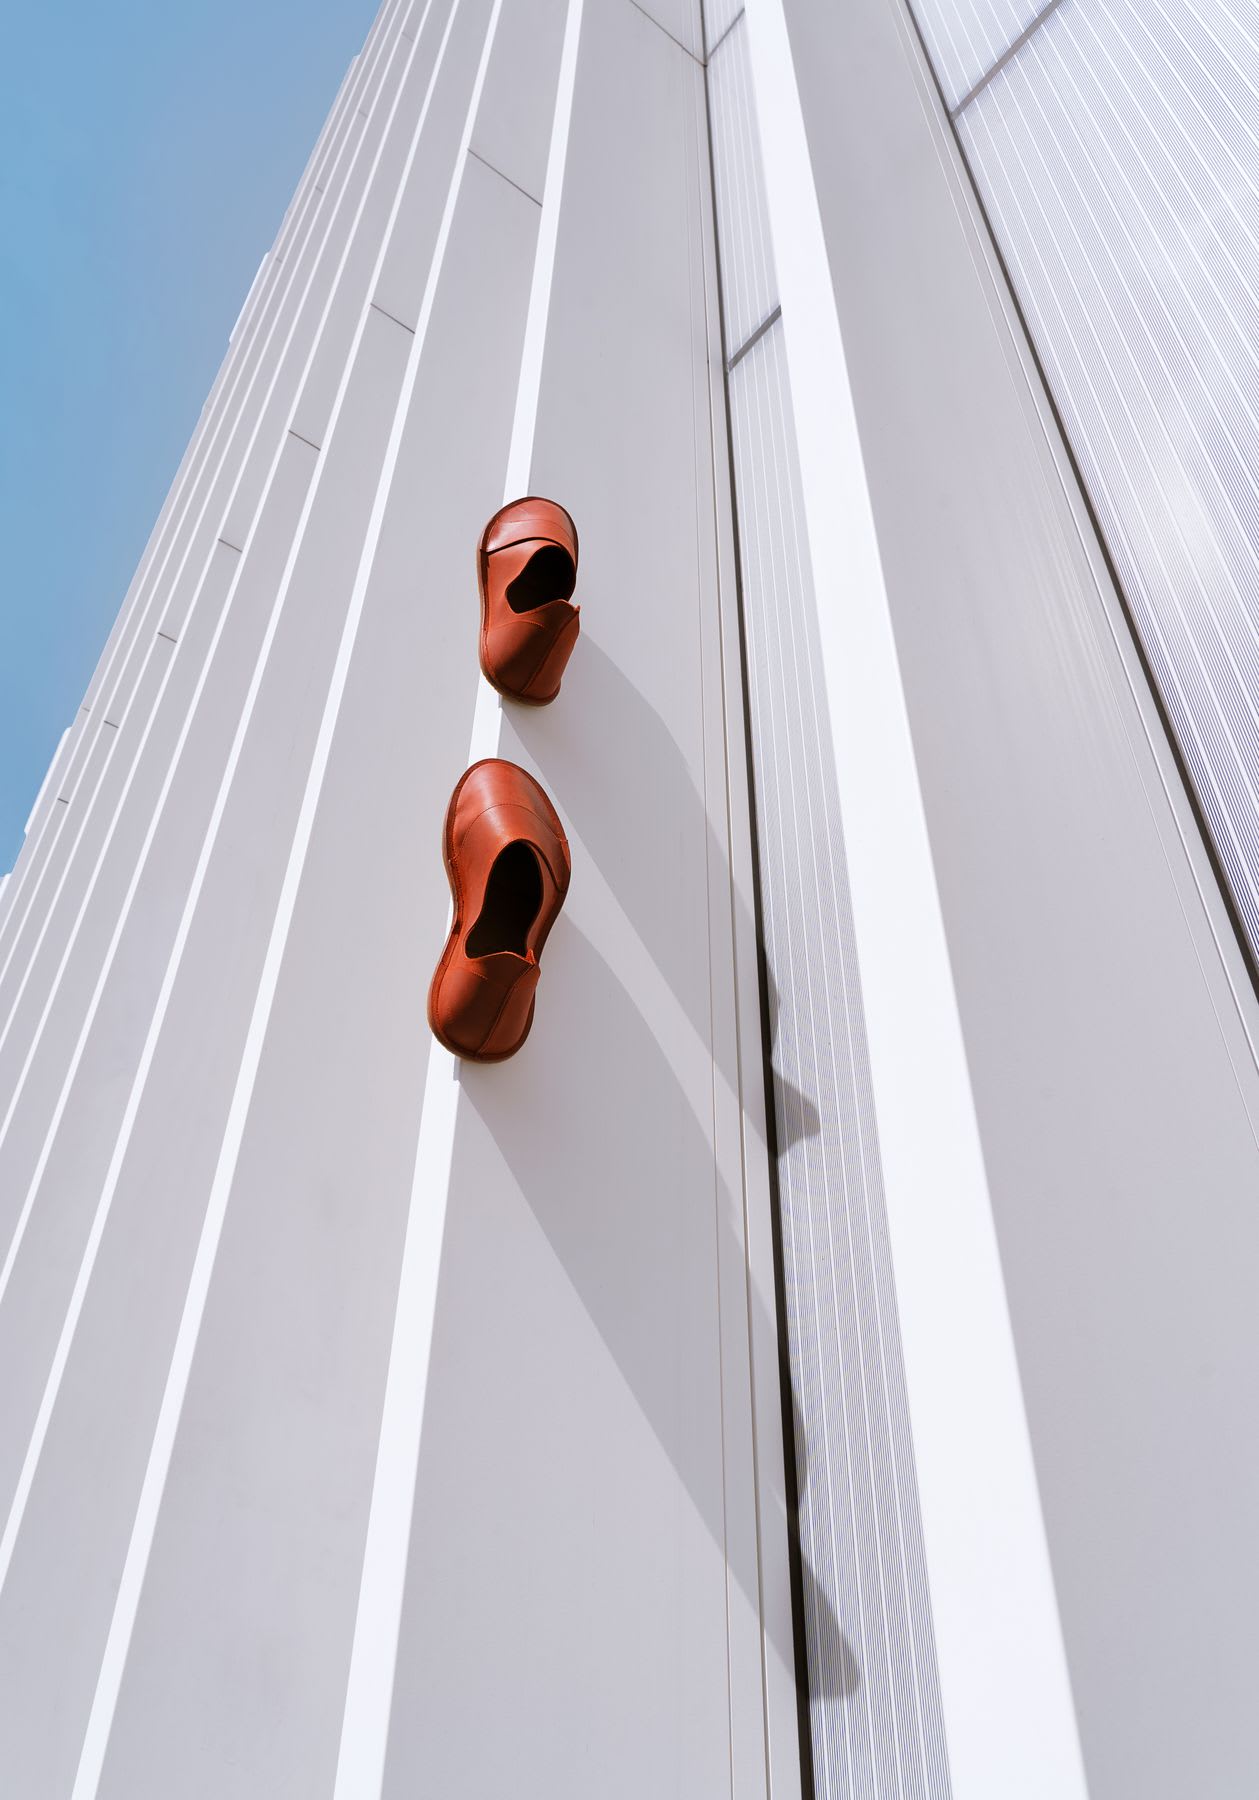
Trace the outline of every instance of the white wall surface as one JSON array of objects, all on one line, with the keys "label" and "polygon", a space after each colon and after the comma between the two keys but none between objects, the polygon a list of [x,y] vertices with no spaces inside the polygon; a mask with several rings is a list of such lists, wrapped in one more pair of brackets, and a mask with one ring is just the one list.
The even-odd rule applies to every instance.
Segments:
[{"label": "white wall surface", "polygon": [[[7,890],[0,938],[0,1760],[22,1796],[306,1795],[340,1793],[747,1796],[798,1792],[783,1488],[741,717],[727,733],[732,564],[698,8],[552,0],[387,2],[351,72],[254,292],[68,745],[61,803],[44,808]],[[539,772],[574,846],[572,898],[548,946],[534,1034],[515,1062],[466,1072],[456,1098],[448,1189],[412,1188],[430,1048],[423,1003],[448,914],[439,829],[477,711],[475,542],[505,489],[529,321],[542,356],[524,483],[569,505],[581,529],[583,636],[554,709],[501,721],[502,750]],[[427,1385],[410,1394],[419,1466],[395,1496],[380,1443],[407,1232],[443,1210]],[[397,1501],[405,1532],[364,1731],[346,1696],[379,1624],[364,1576],[369,1514]]]},{"label": "white wall surface", "polygon": [[[1259,1097],[1253,992],[1075,481],[908,12],[885,0],[832,9],[786,0],[785,15],[828,272],[821,287],[843,347],[859,454],[923,804],[1084,1766],[1093,1800],[1246,1794],[1255,1783],[1247,1698],[1256,1680],[1254,1519],[1259,1508],[1259,1460],[1244,1429],[1259,1373],[1253,1292],[1259,1265]],[[932,1274],[921,1254],[940,1224],[929,1206],[896,1243],[895,1196],[889,1187],[898,1288],[953,1779],[959,1794],[1059,1792],[1016,1732],[999,1684],[977,1687],[961,1731],[956,1696],[979,1662],[948,1655],[944,1582],[976,1518],[994,1518],[993,1555],[1010,1549],[989,1460],[957,1455],[982,1434],[981,1385],[946,1380],[975,1324],[974,1261],[956,1259],[946,1238]],[[846,585],[857,562],[837,486],[835,579],[819,598],[824,630],[855,660],[869,595]],[[980,1629],[993,1558],[981,1554],[950,1596],[955,1624]],[[973,1494],[951,1532],[933,1517],[927,1470],[950,1474]],[[816,365],[795,377],[794,398],[820,416],[828,385]],[[1009,1695],[1025,1715],[1056,1703],[1050,1683],[1023,1684]],[[885,1055],[916,1058],[920,1042],[908,1034]],[[791,292],[783,279],[783,324],[792,343]],[[1011,1667],[1033,1647],[1011,1631]],[[868,1011],[873,984],[857,917]],[[942,1177],[938,1196],[945,1218],[954,1198]],[[854,809],[840,769],[846,828]]]}]

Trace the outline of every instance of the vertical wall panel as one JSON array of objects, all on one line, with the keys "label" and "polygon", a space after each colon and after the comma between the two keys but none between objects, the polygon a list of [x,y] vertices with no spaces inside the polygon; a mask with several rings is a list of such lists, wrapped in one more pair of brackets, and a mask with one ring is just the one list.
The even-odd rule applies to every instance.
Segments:
[{"label": "vertical wall panel", "polygon": [[1065,0],[960,116],[958,126],[1048,374],[1160,694],[1252,948],[1259,951],[1259,357],[1259,52],[1244,20],[1210,0],[1200,7],[1162,0]]},{"label": "vertical wall panel", "polygon": [[[422,1081],[425,1024],[420,1007],[430,941],[442,931],[446,898],[443,871],[420,834],[395,829],[400,816],[441,812],[443,766],[432,750],[436,725],[456,740],[466,733],[467,643],[453,616],[439,626],[414,601],[417,567],[445,591],[457,591],[477,525],[476,496],[501,482],[537,223],[537,204],[469,158],[423,363],[388,504],[299,913],[293,925],[198,1359],[115,1731],[105,1794],[218,1798],[224,1768],[246,1761],[261,1784],[313,1793],[331,1788],[375,1450],[375,1432]],[[167,1652],[189,1615],[205,1621],[177,1663]],[[205,1482],[204,1445],[222,1444],[216,1483]],[[239,1690],[215,1679],[226,1661],[240,1665]],[[249,1497],[223,1517],[225,1486]],[[203,1746],[195,1769],[185,1755],[190,1740]],[[375,871],[368,894],[358,878],[364,865]],[[304,1280],[285,1279],[296,1259]]]},{"label": "vertical wall panel", "polygon": [[470,144],[471,151],[540,205],[545,181],[565,16],[563,0],[517,0],[502,13],[496,37],[495,47]]},{"label": "vertical wall panel", "polygon": [[[56,1377],[57,1351],[186,894],[191,883],[246,684],[315,466],[315,452],[290,438],[253,556],[242,572],[234,606],[129,913],[100,1006],[76,1068],[38,1065],[0,1162],[6,1248],[21,1204],[33,1202],[27,1229],[0,1306],[0,1512],[8,1516],[51,1381],[57,1380],[56,1403],[31,1476],[31,1497],[0,1591],[0,1729],[10,1770],[29,1793],[68,1791],[99,1666],[155,1412],[168,1369],[159,1347],[170,1342],[179,1318],[205,1190],[186,1159],[174,1176],[154,1169],[132,1214],[125,1189],[101,1243],[101,1263],[64,1352],[64,1374]],[[205,1070],[233,1040],[234,1016],[217,1003],[197,1016],[196,1050],[174,1055],[159,1070],[207,1134],[216,1123],[207,1105]],[[57,1129],[51,1103],[66,1082],[64,1128]],[[45,1048],[64,1057],[68,1038],[54,1029]],[[32,1192],[39,1155],[46,1165]]]},{"label": "vertical wall panel", "polygon": [[[155,628],[176,639],[201,595],[223,538],[243,547],[252,515],[243,497],[257,501],[309,342],[300,332],[317,318],[331,268],[327,255],[340,221],[347,226],[354,205],[341,206],[345,176],[362,138],[347,135],[360,96],[370,92],[390,67],[387,6],[379,17],[336,102],[289,212],[289,254],[282,266],[267,258],[265,279],[256,280],[247,326],[237,331],[162,514],[88,688],[87,705],[110,716],[127,703]],[[80,830],[82,815],[70,821],[62,811],[24,849],[18,873],[21,907],[10,906],[5,923],[14,926],[5,949],[30,926],[38,932],[49,887],[42,878],[64,826],[70,829],[58,863],[81,888],[91,864]],[[64,779],[77,789],[90,739],[80,730],[71,741]],[[86,814],[107,803],[94,786],[82,791]],[[321,289],[316,274],[322,265],[325,286]]]},{"label": "vertical wall panel", "polygon": [[720,42],[744,9],[744,0],[709,0],[704,8],[706,45],[710,53]]},{"label": "vertical wall panel", "polygon": [[977,83],[993,69],[1050,0],[920,0],[917,9],[950,106],[956,106]]},{"label": "vertical wall panel", "polygon": [[[757,1566],[732,1550],[724,1512],[720,1294],[714,1253],[738,1212],[723,1180],[713,1122],[713,1084],[729,1082],[733,1045],[713,1040],[710,966],[708,863],[722,817],[708,790],[702,622],[716,607],[711,513],[712,440],[703,404],[717,324],[707,311],[701,216],[702,73],[686,50],[630,0],[585,0],[529,485],[570,505],[580,532],[582,633],[554,706],[502,709],[501,754],[536,771],[563,818],[574,856],[571,893],[550,941],[530,1041],[507,1065],[462,1069],[445,1239],[384,1795],[402,1800],[422,1784],[461,1800],[509,1792],[621,1800],[672,1792],[698,1800],[765,1791],[763,1752],[732,1768],[727,1587],[755,1595]],[[499,1623],[530,1619],[528,1654]],[[452,744],[446,766],[453,780],[467,739]],[[482,1729],[486,1694],[494,1694],[494,1728]]]},{"label": "vertical wall panel", "polygon": [[793,1385],[802,1560],[816,1783],[819,1798],[897,1793],[937,1797],[950,1793],[907,1411],[855,946],[847,894],[842,827],[820,670],[816,622],[780,322],[751,350],[730,376],[773,1062],[784,1267]]},{"label": "vertical wall panel", "polygon": [[[1253,1730],[1259,1457],[1241,1419],[1259,1382],[1256,1007],[1112,583],[910,19],[882,0],[827,7],[787,0],[788,28],[869,510],[900,671],[980,1139],[991,1214],[1088,1792],[1097,1800],[1245,1794],[1253,1784]],[[1182,288],[1211,316],[1175,216],[1226,291],[1236,215],[1252,219],[1253,162],[1244,151],[1191,209],[1186,197],[1234,131],[1242,48],[1210,6],[1160,7],[1204,57],[1192,18],[1232,45],[1233,75],[1217,60],[1193,122],[1194,70],[1119,46],[1144,20],[1170,56],[1175,34],[1142,6],[1061,3],[960,116],[993,216],[1077,454],[1121,434],[1107,471],[1135,483],[1154,545],[1196,544],[1174,581],[1182,607],[1216,579],[1229,503],[1200,514],[1230,444],[1202,396],[1218,380],[1224,324],[1200,328]],[[983,1451],[974,1389],[946,1378],[972,1327],[961,1256],[934,1306],[929,1258],[900,1293],[952,1774],[960,1795],[1078,1792],[1056,1670],[1045,1683],[1011,1680],[1034,1637],[982,1592],[1008,1544],[985,1457],[948,1460],[959,1435]],[[953,1209],[924,1166],[920,1206],[901,1213],[890,1190],[898,1268]],[[879,1077],[901,1054],[895,1037],[876,1037],[878,993],[864,987]],[[850,596],[833,567],[829,621],[842,657]],[[1135,553],[1139,520],[1114,506],[1112,553]],[[1037,1725],[1062,1750],[1056,1782],[1026,1745]],[[948,1555],[986,1502],[995,1530],[973,1535],[965,1562]],[[1223,411],[1235,436],[1245,419],[1235,393]],[[1133,429],[1144,382],[1159,396]],[[988,1677],[955,1705],[989,1655]],[[1158,113],[1155,88],[1181,97]],[[1053,354],[1082,377],[1064,384]]]},{"label": "vertical wall panel", "polygon": [[747,20],[741,16],[712,56],[708,80],[718,232],[722,266],[722,297],[727,355],[733,357],[769,317],[778,300],[752,89]]},{"label": "vertical wall panel", "polygon": [[[163,637],[178,640],[169,694],[160,686],[157,713],[148,706],[111,754],[109,776],[74,790],[83,803],[65,811],[66,842],[32,894],[32,917],[14,960],[21,971],[57,885],[66,883],[59,907],[68,928],[81,909],[99,953],[115,925],[113,907],[126,883],[115,851],[98,887],[97,846],[119,840],[134,846],[146,829],[189,705],[194,707],[220,615],[225,567],[242,559],[268,566],[274,520],[259,528],[269,508],[293,529],[284,498],[284,461],[308,461],[312,448],[285,430],[295,397],[309,385],[315,363],[336,372],[342,367],[388,216],[388,200],[402,163],[402,153],[374,162],[380,131],[330,135],[323,169],[330,198],[305,212],[269,314],[233,389],[215,452],[176,536],[152,571],[151,592],[140,596]],[[394,94],[409,45],[382,31],[379,20],[348,91],[351,102],[364,90]],[[97,974],[78,946],[73,975],[82,984],[64,997],[37,980],[32,1000],[54,1009],[50,1023],[73,1043],[80,1021],[73,1017],[74,991],[82,1004]],[[48,1117],[21,1078],[9,1097],[13,1132],[40,1142]],[[107,697],[125,688],[130,660],[138,665],[145,643],[138,618],[130,621],[123,667]],[[215,678],[230,670],[237,705],[247,689],[250,666],[218,657]],[[238,611],[249,605],[253,571],[228,589],[228,605]],[[55,1066],[37,1039],[20,1042],[20,1055],[36,1056],[48,1079]],[[368,206],[364,190],[374,165],[385,205]],[[8,1125],[0,1127],[0,1167],[13,1167]],[[410,138],[406,115],[394,126],[394,138]],[[411,58],[423,80],[423,46]],[[231,740],[228,714],[218,715]]]},{"label": "vertical wall panel", "polygon": [[745,21],[739,21],[714,52],[708,69],[716,203],[728,352],[738,358],[727,377],[736,492],[778,1156],[778,1187],[800,1507],[799,1521],[815,1786],[819,1800],[902,1794],[940,1800],[949,1782],[861,997],[844,859],[843,831],[820,663],[816,610],[780,319],[739,357],[738,352],[777,304]]},{"label": "vertical wall panel", "polygon": [[[27,985],[0,1058],[0,1762],[23,1797],[327,1794],[336,1776],[409,1219],[450,1211],[439,1271],[446,1312],[429,1379],[398,1665],[385,1787],[463,1795],[771,1800],[800,1800],[794,1754],[769,1758],[764,1693],[791,1660],[784,1519],[758,1510],[783,1484],[779,1434],[757,1442],[750,1379],[747,1196],[768,1181],[763,1141],[746,1142],[734,938],[720,569],[733,563],[724,445],[713,439],[722,399],[698,0],[387,0],[349,75],[240,318],[201,436],[58,772],[34,900],[5,938],[8,998]],[[569,825],[577,868],[526,1054],[505,1068],[460,1071],[460,1133],[448,1194],[414,1182],[430,1042],[423,996],[447,923],[440,819],[463,764],[477,692],[475,541],[497,505],[543,343],[525,335],[555,249],[531,480],[575,508],[582,539],[583,634],[558,707],[501,723],[503,750],[538,769]],[[549,182],[567,117],[563,48],[579,46],[568,177]],[[761,1598],[772,1584],[776,1637],[768,1676]],[[761,305],[764,243],[747,291]],[[757,1342],[777,1342],[760,1300]],[[384,1774],[350,1791],[377,1800]]]}]

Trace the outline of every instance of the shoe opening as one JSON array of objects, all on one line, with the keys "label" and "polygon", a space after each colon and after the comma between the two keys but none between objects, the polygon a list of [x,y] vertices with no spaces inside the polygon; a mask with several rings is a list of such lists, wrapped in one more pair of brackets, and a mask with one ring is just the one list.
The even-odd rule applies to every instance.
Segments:
[{"label": "shoe opening", "polygon": [[466,951],[469,958],[478,958],[509,951],[523,957],[527,951],[528,932],[542,905],[543,895],[542,875],[536,853],[528,843],[516,841],[500,852],[491,868],[481,911],[467,939]]},{"label": "shoe opening", "polygon": [[531,557],[523,570],[505,589],[508,606],[516,613],[527,612],[553,600],[569,600],[575,588],[576,574],[572,559],[560,545],[546,545]]}]

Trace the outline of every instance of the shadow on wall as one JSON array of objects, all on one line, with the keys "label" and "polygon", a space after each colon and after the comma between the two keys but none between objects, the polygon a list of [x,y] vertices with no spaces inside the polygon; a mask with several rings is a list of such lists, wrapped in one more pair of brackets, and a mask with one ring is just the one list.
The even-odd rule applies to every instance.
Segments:
[{"label": "shadow on wall", "polygon": [[[718,1378],[715,1315],[696,1305],[695,1268],[712,1269],[715,1209],[719,1266],[743,1268],[742,1193],[732,1193],[713,1166],[711,1109],[690,1098],[655,1024],[596,943],[575,921],[571,906],[554,927],[532,1036],[519,1057],[500,1067],[462,1066],[462,1089],[494,1141],[571,1283],[752,1607],[759,1611],[759,1575],[752,1547],[727,1542],[724,1498],[709,1435],[694,1428]],[[728,881],[728,854],[714,833],[682,752],[662,719],[588,635],[573,656],[582,703],[528,714],[504,710],[502,754],[533,768],[554,799],[576,845],[574,892],[581,886],[581,859],[593,859],[706,1051],[711,1037],[706,884],[680,896],[672,872],[697,867],[695,841],[705,845],[709,881]],[[814,1692],[846,1695],[860,1683],[857,1663],[826,1595],[806,1565],[803,1575],[819,1653]],[[778,1110],[793,1122],[793,1142],[820,1129],[814,1102],[791,1088]],[[737,1045],[723,1041],[712,1047],[721,1076],[738,1093]],[[666,1185],[647,1178],[663,1156],[680,1177]],[[781,1530],[787,1528],[786,1498],[780,1482],[770,1497]],[[803,1490],[808,1451],[797,1419],[796,1438]],[[564,1131],[554,1131],[556,1091],[563,1085]],[[788,1667],[794,1667],[794,1643],[775,1645]],[[680,905],[702,929],[679,928]],[[776,1329],[762,1311],[756,1331]],[[628,1086],[635,1104],[621,1103]]]},{"label": "shadow on wall", "polygon": [[[810,1697],[831,1699],[846,1698],[857,1692],[861,1679],[860,1665],[852,1647],[843,1632],[833,1606],[801,1545],[800,1558],[802,1598],[808,1628]],[[793,1388],[791,1399],[798,1488],[798,1508],[803,1512],[809,1476],[809,1454],[806,1432],[797,1396]]]},{"label": "shadow on wall", "polygon": [[[570,680],[580,684],[581,706],[559,704],[536,712],[504,707],[501,754],[533,768],[614,893],[701,1040],[707,1045],[711,1032],[708,971],[688,950],[688,934],[678,929],[677,890],[671,874],[694,860],[693,845],[703,842],[712,878],[729,879],[729,854],[712,829],[703,799],[681,750],[662,717],[587,630],[576,647]],[[785,1149],[821,1128],[816,1106],[777,1071],[780,1142]],[[711,1047],[722,1076],[737,1091],[736,1046],[723,1038]],[[742,894],[735,895],[741,942],[753,941],[755,933]],[[771,978],[768,982],[771,1038],[777,1034],[778,997]],[[657,799],[668,794],[667,836],[655,829],[664,815]],[[650,806],[652,828],[646,835],[639,829],[645,803]]]},{"label": "shadow on wall", "polygon": [[[592,859],[703,1042],[710,1038],[709,970],[696,951],[695,910],[704,900],[701,884],[680,885],[688,872],[703,870],[695,848],[704,847],[710,871],[728,869],[728,855],[712,831],[692,770],[664,719],[587,630],[576,647],[568,677],[571,688],[555,706],[534,712],[504,707],[501,754],[533,766],[586,857]],[[734,1081],[734,1044],[714,1046],[722,1075]],[[582,877],[578,864],[574,871],[574,890]]]},{"label": "shadow on wall", "polygon": [[[780,1152],[785,1152],[800,1142],[817,1135],[821,1127],[820,1117],[815,1103],[784,1076],[771,1054],[775,1092],[777,1141]],[[771,971],[765,966],[764,973],[771,1053],[778,1040],[779,996]]]}]

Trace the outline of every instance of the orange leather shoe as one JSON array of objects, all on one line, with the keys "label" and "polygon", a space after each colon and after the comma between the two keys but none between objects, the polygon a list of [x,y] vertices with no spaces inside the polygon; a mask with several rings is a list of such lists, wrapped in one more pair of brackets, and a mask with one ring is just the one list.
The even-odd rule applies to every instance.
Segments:
[{"label": "orange leather shoe", "polygon": [[504,507],[487,523],[478,547],[478,573],[481,601],[480,664],[485,677],[502,695],[528,704],[545,705],[555,698],[579,631],[580,608],[569,603],[577,578],[578,536],[570,515],[557,503],[529,496]]},{"label": "orange leather shoe", "polygon": [[428,1001],[428,1023],[439,1041],[456,1056],[482,1062],[500,1061],[514,1054],[525,1041],[532,1023],[541,952],[567,893],[571,870],[568,846],[559,818],[540,784],[524,770],[503,759],[488,759],[474,764],[458,782],[447,810],[443,843],[444,860],[454,902],[454,922],[431,984]]}]

